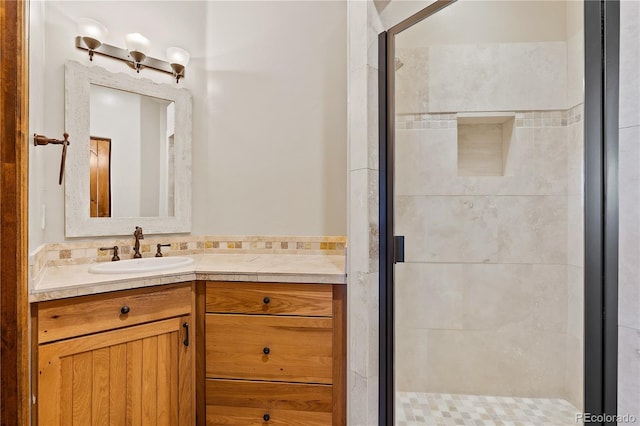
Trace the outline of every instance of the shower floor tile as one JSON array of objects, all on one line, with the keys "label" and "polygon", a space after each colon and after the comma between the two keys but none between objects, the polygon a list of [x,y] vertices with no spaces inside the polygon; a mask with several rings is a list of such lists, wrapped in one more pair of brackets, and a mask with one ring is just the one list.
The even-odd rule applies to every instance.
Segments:
[{"label": "shower floor tile", "polygon": [[405,392],[396,392],[396,426],[454,426],[458,425],[467,426],[563,426],[576,425],[576,414],[580,411],[567,401],[559,399],[504,397],[466,395]]}]

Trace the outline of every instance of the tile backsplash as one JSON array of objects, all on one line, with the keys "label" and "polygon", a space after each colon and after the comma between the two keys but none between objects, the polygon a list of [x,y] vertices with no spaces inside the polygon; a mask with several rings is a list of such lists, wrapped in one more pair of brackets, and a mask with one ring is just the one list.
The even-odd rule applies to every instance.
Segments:
[{"label": "tile backsplash", "polygon": [[[162,247],[162,253],[166,256],[224,253],[229,254],[272,254],[344,255],[346,243],[346,236],[336,236],[304,237],[298,236],[177,236],[159,237],[155,236],[146,238],[140,241],[140,251],[143,257],[154,257],[157,249],[157,244],[170,244],[170,247]],[[110,261],[113,255],[111,251],[101,251],[99,247],[109,247],[118,246],[121,259],[132,258],[134,238],[121,238],[112,240],[108,240],[44,244],[29,256],[29,276],[35,280],[45,267],[71,265]]]}]

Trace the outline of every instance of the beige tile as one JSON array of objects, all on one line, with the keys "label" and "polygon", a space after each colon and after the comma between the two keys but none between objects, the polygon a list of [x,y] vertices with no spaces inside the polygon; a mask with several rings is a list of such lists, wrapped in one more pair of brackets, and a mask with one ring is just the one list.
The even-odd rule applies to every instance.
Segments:
[{"label": "beige tile", "polygon": [[524,395],[549,398],[565,396],[565,358],[566,337],[565,333],[543,332],[524,332],[517,330],[496,332],[488,330],[467,331],[449,330],[430,330],[428,334],[429,356],[424,391],[469,394],[500,395]]},{"label": "beige tile", "polygon": [[585,251],[584,240],[584,210],[582,196],[568,195],[567,216],[567,258],[568,264],[579,267],[583,267],[584,263],[584,255]]},{"label": "beige tile", "polygon": [[400,130],[396,132],[395,162],[396,166],[395,173],[396,195],[413,195],[437,193],[438,184],[445,187],[440,191],[446,191],[455,180],[457,159],[456,129],[425,129],[421,130]]},{"label": "beige tile", "polygon": [[582,411],[583,404],[584,374],[584,352],[583,337],[578,337],[568,336],[566,352],[567,359],[566,366],[566,399],[573,405]]},{"label": "beige tile", "polygon": [[420,197],[403,197],[396,197],[396,230],[398,235],[405,235],[405,256],[407,261],[494,263],[498,262],[517,263],[546,263],[559,264],[566,263],[567,209],[566,197],[545,196],[533,197],[480,197],[465,196],[447,197],[440,196]]},{"label": "beige tile", "polygon": [[397,327],[421,329],[437,328],[448,329],[461,329],[463,313],[463,285],[462,270],[465,265],[451,265],[416,263],[402,263],[395,266],[395,319]]},{"label": "beige tile", "polygon": [[640,127],[635,127],[620,130],[619,191],[619,325],[640,329],[640,284],[637,279],[640,274],[640,247],[638,243],[640,239],[640,174],[637,167],[640,162]]},{"label": "beige tile", "polygon": [[640,401],[640,368],[640,330],[626,327],[618,327],[618,334],[619,343],[618,368],[618,414],[631,414],[640,420],[640,406],[637,401]]},{"label": "beige tile", "polygon": [[420,328],[413,328],[396,324],[395,329],[395,385],[396,391],[409,392],[425,391],[425,385],[428,381],[429,348],[428,341],[428,330]]},{"label": "beige tile", "polygon": [[462,328],[468,330],[491,330],[519,332],[525,334],[532,332],[565,332],[567,325],[567,267],[563,265],[494,265],[468,264],[461,266],[460,277],[464,294],[461,306]]},{"label": "beige tile", "polygon": [[620,96],[619,127],[640,126],[640,74],[638,71],[640,68],[640,3],[636,1],[620,1]]},{"label": "beige tile", "polygon": [[500,110],[543,110],[567,108],[567,47],[564,41],[558,42],[508,43],[498,43],[498,70],[497,77],[499,85],[496,91],[488,99],[493,100],[492,110],[496,108]]},{"label": "beige tile", "polygon": [[505,155],[504,176],[457,176],[456,129],[422,130],[396,130],[396,195],[563,195],[567,193],[567,154],[566,129],[561,128],[539,129],[516,128],[507,147],[502,151]]},{"label": "beige tile", "polygon": [[396,102],[395,109],[396,114],[409,114],[424,113],[429,111],[428,102],[429,96],[428,71],[429,73],[428,60],[428,47],[421,47],[409,48],[397,47],[395,55],[403,64],[402,68],[398,69],[395,76],[395,98]]},{"label": "beige tile", "polygon": [[430,112],[471,111],[481,111],[504,110],[503,105],[499,105],[496,100],[496,96],[500,91],[499,65],[500,65],[499,51],[497,46],[468,44],[447,44],[429,46],[428,102]]},{"label": "beige tile", "polygon": [[458,147],[457,168],[458,176],[503,176],[503,128],[501,124],[459,124],[457,128]]},{"label": "beige tile", "polygon": [[568,281],[567,279],[568,291],[567,328],[568,337],[582,338],[584,334],[584,270],[585,269],[573,266],[568,266]]}]

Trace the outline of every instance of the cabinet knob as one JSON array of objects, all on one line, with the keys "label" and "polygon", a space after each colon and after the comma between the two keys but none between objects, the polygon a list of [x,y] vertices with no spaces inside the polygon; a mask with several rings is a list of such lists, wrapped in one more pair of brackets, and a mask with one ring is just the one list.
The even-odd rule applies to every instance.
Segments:
[{"label": "cabinet knob", "polygon": [[129,307],[125,305],[126,306],[123,306],[120,310],[121,314],[123,314],[124,315],[129,313],[130,312],[130,308]]},{"label": "cabinet knob", "polygon": [[268,355],[270,352],[270,348],[268,347],[264,347],[263,349],[263,353],[266,355]]},{"label": "cabinet knob", "polygon": [[263,302],[264,304],[268,304],[270,303],[270,299],[267,295],[267,297],[264,297]]},{"label": "cabinet knob", "polygon": [[270,419],[270,415],[267,413],[266,412],[263,416],[263,420],[266,422],[268,422]]}]

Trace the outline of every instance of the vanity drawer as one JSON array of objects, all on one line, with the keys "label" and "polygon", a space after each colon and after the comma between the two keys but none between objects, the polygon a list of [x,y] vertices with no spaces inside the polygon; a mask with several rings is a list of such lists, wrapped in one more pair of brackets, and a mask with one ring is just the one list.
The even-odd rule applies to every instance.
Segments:
[{"label": "vanity drawer", "polygon": [[66,299],[39,303],[37,316],[38,320],[38,343],[44,343],[72,337],[76,337],[103,331],[177,316],[190,314],[192,294],[190,284],[181,284],[161,287],[156,291],[147,288]]},{"label": "vanity drawer", "polygon": [[208,378],[222,378],[267,380],[331,384],[332,380],[332,351],[333,323],[331,318],[293,317],[250,315],[206,314],[206,374]]},{"label": "vanity drawer", "polygon": [[332,317],[332,286],[321,284],[285,284],[275,283],[271,284],[255,283],[223,282],[208,282],[206,294],[206,312],[218,313],[268,314]]},{"label": "vanity drawer", "polygon": [[263,382],[222,380],[206,380],[206,413],[207,425],[276,425],[323,426],[332,424],[332,385],[321,385]]}]

